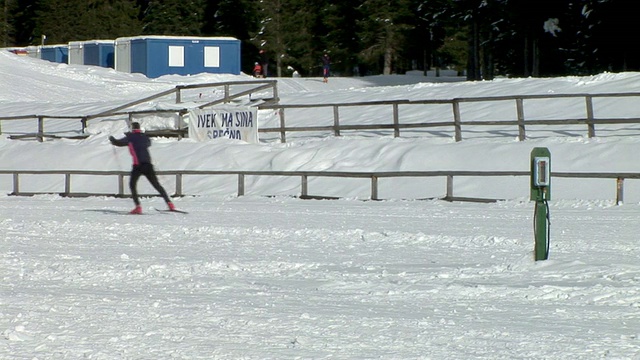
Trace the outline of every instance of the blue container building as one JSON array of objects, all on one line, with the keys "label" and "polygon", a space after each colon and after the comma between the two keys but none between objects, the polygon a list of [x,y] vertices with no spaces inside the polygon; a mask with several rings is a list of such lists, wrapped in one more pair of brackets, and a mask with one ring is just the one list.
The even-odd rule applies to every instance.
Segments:
[{"label": "blue container building", "polygon": [[139,36],[141,37],[122,38],[116,39],[116,70],[134,73],[141,73],[150,78],[156,78],[167,74],[191,75],[205,72],[209,73],[240,74],[241,70],[241,52],[239,40],[231,37],[180,37],[158,36]]},{"label": "blue container building", "polygon": [[68,59],[68,45],[51,45],[41,46],[40,55],[40,59],[47,60],[52,62],[61,63],[67,63]]},{"label": "blue container building", "polygon": [[87,41],[83,43],[84,51],[84,65],[93,65],[108,68],[114,68],[115,44],[113,40],[96,40],[92,41]]}]

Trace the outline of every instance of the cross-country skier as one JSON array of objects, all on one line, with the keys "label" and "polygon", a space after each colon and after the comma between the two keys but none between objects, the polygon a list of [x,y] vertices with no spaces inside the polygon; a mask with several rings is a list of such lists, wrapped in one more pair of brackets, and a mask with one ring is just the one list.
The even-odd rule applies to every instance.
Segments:
[{"label": "cross-country skier", "polygon": [[328,82],[328,78],[330,75],[330,65],[331,63],[329,55],[325,52],[321,59],[323,66],[323,82],[326,83]]},{"label": "cross-country skier", "polygon": [[259,50],[260,57],[262,69],[262,74],[263,78],[267,78],[269,76],[268,72],[269,64],[269,60],[267,55],[264,49]]},{"label": "cross-country skier", "polygon": [[129,184],[135,206],[135,208],[129,213],[134,214],[141,214],[142,211],[137,190],[137,183],[140,176],[144,175],[163,198],[172,212],[176,210],[174,205],[169,198],[165,190],[159,183],[153,166],[151,162],[151,157],[148,149],[151,144],[149,137],[140,131],[140,124],[134,121],[131,125],[132,131],[125,133],[125,137],[116,140],[113,136],[109,136],[109,139],[112,144],[119,147],[128,146],[130,152],[133,159],[133,164],[130,176],[130,180]]}]

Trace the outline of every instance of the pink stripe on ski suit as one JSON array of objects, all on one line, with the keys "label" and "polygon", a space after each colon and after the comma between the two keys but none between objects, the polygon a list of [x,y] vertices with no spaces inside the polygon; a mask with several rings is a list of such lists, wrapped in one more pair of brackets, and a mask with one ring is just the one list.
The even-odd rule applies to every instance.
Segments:
[{"label": "pink stripe on ski suit", "polygon": [[[133,145],[132,143],[128,143],[128,148],[132,157],[133,163],[133,165],[139,165],[139,161],[136,153],[133,147]],[[134,133],[139,133],[142,131],[138,129],[131,131]]]}]

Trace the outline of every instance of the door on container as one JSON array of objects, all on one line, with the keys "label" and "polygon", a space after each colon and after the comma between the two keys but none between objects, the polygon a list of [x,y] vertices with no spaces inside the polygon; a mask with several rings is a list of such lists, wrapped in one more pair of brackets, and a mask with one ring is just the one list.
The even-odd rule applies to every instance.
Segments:
[{"label": "door on container", "polygon": [[68,64],[80,64],[80,65],[84,64],[84,56],[83,45],[78,43],[70,43],[69,48],[68,60]]},{"label": "door on container", "polygon": [[130,41],[124,41],[122,42],[118,42],[115,47],[115,70],[130,73],[131,71],[131,60]]}]

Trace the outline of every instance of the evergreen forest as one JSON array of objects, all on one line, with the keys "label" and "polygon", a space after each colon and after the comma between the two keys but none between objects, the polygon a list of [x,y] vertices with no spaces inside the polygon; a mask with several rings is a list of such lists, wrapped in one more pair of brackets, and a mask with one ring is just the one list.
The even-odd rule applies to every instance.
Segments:
[{"label": "evergreen forest", "polygon": [[295,69],[303,76],[318,76],[321,72],[321,55],[330,54],[332,74],[342,76],[402,74],[408,71],[427,71],[454,70],[472,80],[490,80],[497,76],[522,77],[543,77],[640,70],[640,39],[634,31],[640,24],[634,20],[637,0],[156,0],[3,0],[0,22],[0,47],[64,44],[73,41],[114,39],[119,37],[149,35],[190,36],[229,36],[242,40],[242,70],[250,74],[254,62],[260,61],[262,49],[269,62],[269,74],[275,76],[290,76]]}]

